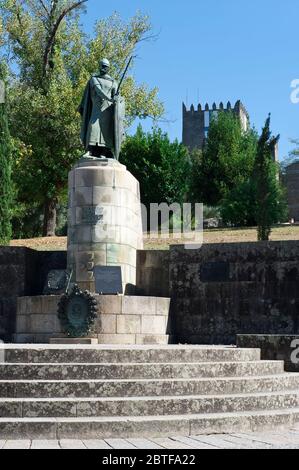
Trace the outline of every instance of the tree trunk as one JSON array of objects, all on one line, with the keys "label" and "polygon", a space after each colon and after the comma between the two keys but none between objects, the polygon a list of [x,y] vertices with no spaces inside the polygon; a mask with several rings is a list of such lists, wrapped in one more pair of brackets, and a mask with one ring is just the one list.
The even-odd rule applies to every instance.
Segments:
[{"label": "tree trunk", "polygon": [[44,208],[44,216],[43,231],[43,235],[44,237],[48,237],[55,236],[56,224],[57,215],[56,212],[57,202],[58,202],[56,197],[49,199],[46,200]]}]

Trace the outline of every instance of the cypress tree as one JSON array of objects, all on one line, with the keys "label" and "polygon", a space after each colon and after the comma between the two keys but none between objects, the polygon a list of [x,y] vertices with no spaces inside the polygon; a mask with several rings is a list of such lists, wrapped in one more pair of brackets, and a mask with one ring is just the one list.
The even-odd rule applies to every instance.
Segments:
[{"label": "cypress tree", "polygon": [[278,172],[272,156],[273,156],[275,147],[279,139],[279,135],[275,137],[271,136],[270,125],[270,114],[269,114],[259,139],[254,168],[254,175],[256,188],[256,195],[257,211],[256,215],[257,223],[258,240],[268,241],[273,223],[277,222],[278,211],[280,213],[280,201],[281,197],[280,192],[280,186],[278,178]]},{"label": "cypress tree", "polygon": [[5,64],[0,63],[0,77],[2,96],[0,100],[0,244],[8,244],[11,237],[11,215],[12,193],[11,168],[11,141],[8,124],[6,89],[6,80],[7,76]]}]

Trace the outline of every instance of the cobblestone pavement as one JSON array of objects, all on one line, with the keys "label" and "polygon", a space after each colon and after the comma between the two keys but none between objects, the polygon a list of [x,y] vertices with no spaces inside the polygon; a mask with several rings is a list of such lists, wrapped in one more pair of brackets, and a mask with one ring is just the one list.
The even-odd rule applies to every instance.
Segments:
[{"label": "cobblestone pavement", "polygon": [[189,436],[188,437],[180,436],[165,438],[139,438],[117,439],[103,439],[83,440],[77,439],[47,440],[0,440],[0,449],[4,450],[7,449],[299,449],[299,424],[287,431],[279,431],[248,433],[240,433],[209,435]]}]

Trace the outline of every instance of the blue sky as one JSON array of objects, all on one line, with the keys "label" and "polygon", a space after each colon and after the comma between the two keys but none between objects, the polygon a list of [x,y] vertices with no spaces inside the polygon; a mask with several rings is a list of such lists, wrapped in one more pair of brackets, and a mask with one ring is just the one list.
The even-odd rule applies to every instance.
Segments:
[{"label": "blue sky", "polygon": [[280,150],[280,160],[294,147],[288,140],[299,138],[299,104],[293,104],[290,98],[292,80],[299,79],[299,37],[298,32],[299,0],[126,0],[114,0],[110,2],[104,2],[100,0],[88,0],[87,12],[81,19],[87,32],[91,32],[96,19],[109,16],[115,11],[119,12],[124,19],[131,17],[139,10],[150,15],[154,32],[159,33],[156,42],[144,43],[138,48],[138,58],[134,72],[137,82],[146,82],[151,86],[158,86],[160,99],[164,102],[168,123],[161,124],[162,128],[169,133],[171,139],[177,138],[181,141],[182,131],[182,103],[188,95],[188,104],[223,102],[241,100],[245,105],[256,128],[260,129],[270,111],[272,115],[272,133],[281,133]]}]

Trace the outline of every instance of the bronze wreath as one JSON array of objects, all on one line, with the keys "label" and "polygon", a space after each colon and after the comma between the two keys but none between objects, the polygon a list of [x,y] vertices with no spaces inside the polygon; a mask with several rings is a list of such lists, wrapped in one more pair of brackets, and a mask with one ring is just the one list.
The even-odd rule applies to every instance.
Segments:
[{"label": "bronze wreath", "polygon": [[63,333],[70,337],[83,337],[89,334],[94,324],[97,314],[98,309],[97,306],[97,302],[95,298],[89,291],[85,290],[84,292],[75,284],[71,292],[62,295],[58,304],[58,318],[59,318]]}]

